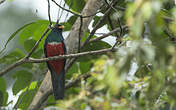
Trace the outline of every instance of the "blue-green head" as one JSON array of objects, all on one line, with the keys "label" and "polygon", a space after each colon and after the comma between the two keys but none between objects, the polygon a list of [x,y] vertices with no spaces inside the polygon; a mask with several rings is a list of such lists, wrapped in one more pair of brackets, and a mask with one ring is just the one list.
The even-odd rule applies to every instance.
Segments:
[{"label": "blue-green head", "polygon": [[49,34],[46,39],[46,42],[62,42],[64,39],[62,35],[62,32],[64,28],[64,26],[59,24],[56,24],[52,30]]}]

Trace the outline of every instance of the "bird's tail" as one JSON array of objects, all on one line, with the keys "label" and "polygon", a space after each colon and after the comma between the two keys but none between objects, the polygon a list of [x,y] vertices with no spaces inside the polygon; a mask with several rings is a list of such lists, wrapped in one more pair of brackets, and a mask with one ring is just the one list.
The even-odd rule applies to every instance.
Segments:
[{"label": "bird's tail", "polygon": [[64,98],[65,86],[65,72],[64,71],[59,74],[59,75],[55,72],[51,72],[52,83],[54,96],[55,100],[62,99]]}]

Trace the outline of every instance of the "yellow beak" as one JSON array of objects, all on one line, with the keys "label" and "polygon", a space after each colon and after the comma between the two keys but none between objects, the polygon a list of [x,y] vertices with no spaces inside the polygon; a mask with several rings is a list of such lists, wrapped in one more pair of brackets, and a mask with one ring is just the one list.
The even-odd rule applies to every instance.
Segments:
[{"label": "yellow beak", "polygon": [[64,29],[64,28],[63,24],[62,26],[57,27],[60,29]]}]

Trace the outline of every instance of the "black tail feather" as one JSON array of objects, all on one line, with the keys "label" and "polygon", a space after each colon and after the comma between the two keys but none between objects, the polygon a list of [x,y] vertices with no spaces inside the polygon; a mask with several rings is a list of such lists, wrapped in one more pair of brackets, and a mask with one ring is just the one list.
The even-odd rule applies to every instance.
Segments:
[{"label": "black tail feather", "polygon": [[64,98],[65,86],[65,76],[64,78],[65,73],[63,72],[61,72],[58,76],[58,74],[52,71],[51,73],[52,83],[54,96],[55,100],[63,99]]}]

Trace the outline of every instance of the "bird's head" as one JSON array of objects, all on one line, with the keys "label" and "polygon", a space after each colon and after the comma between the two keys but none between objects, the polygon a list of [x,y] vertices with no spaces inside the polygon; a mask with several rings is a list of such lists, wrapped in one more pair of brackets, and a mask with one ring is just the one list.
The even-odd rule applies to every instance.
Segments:
[{"label": "bird's head", "polygon": [[64,29],[64,25],[58,24],[57,25],[56,23],[55,28],[61,31]]}]

